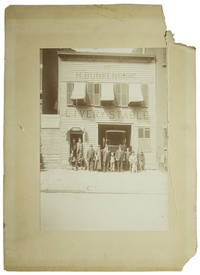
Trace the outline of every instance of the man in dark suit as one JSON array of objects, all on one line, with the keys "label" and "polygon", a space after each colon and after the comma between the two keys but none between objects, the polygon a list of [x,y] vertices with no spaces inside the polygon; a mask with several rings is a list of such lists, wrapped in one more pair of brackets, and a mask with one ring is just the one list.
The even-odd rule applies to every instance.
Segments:
[{"label": "man in dark suit", "polygon": [[83,144],[80,138],[79,137],[77,144],[76,143],[77,156],[80,152],[80,154],[83,154]]},{"label": "man in dark suit", "polygon": [[87,152],[87,158],[88,170],[93,171],[94,167],[95,153],[94,148],[93,150],[93,145],[90,145],[90,147]]},{"label": "man in dark suit", "polygon": [[130,167],[129,166],[129,158],[131,153],[129,147],[128,147],[125,152],[125,169],[128,171]]},{"label": "man in dark suit", "polygon": [[140,167],[141,171],[143,171],[145,167],[145,157],[143,152],[141,152],[140,155],[140,160],[139,158],[140,163]]},{"label": "man in dark suit", "polygon": [[77,148],[76,149],[77,160],[78,166],[79,167],[82,169],[84,165],[83,154],[83,144],[80,138],[79,139],[76,145]]},{"label": "man in dark suit", "polygon": [[110,152],[107,144],[106,144],[104,149],[103,150],[103,154],[102,158],[103,162],[103,171],[105,172],[109,170],[110,156]]},{"label": "man in dark suit", "polygon": [[71,150],[76,151],[77,149],[77,144],[75,139],[73,139],[72,142],[71,146]]},{"label": "man in dark suit", "polygon": [[119,145],[119,147],[116,152],[115,156],[117,164],[117,168],[118,172],[123,171],[123,162],[125,154],[121,147],[121,145]]},{"label": "man in dark suit", "polygon": [[70,160],[70,161],[72,165],[73,169],[77,170],[78,169],[77,160],[77,144],[75,139],[73,139],[71,145]]}]

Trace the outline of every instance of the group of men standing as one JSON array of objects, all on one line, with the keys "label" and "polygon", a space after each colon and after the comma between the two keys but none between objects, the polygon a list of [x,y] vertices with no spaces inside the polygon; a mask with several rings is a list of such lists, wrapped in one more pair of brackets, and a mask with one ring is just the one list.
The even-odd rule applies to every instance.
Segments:
[{"label": "group of men standing", "polygon": [[121,172],[122,171],[126,171],[130,170],[132,172],[136,172],[144,170],[145,166],[145,162],[144,153],[142,152],[136,154],[136,153],[123,145],[119,145],[115,152],[111,152],[107,143],[102,150],[99,144],[97,148],[98,149],[94,149],[92,144],[87,151],[86,155],[84,157],[83,150],[83,144],[80,138],[77,143],[74,138],[71,147],[71,152],[69,161],[71,165],[73,170],[86,169],[92,171],[101,171],[105,172],[110,171],[114,172],[115,171]]}]

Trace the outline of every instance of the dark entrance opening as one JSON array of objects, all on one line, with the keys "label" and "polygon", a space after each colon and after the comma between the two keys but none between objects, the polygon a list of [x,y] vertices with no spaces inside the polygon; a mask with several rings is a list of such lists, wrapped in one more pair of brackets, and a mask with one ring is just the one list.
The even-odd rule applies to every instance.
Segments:
[{"label": "dark entrance opening", "polygon": [[98,127],[98,143],[101,147],[102,149],[105,145],[105,142],[109,145],[112,151],[117,149],[120,144],[123,145],[127,146],[125,147],[130,147],[131,129],[131,125],[113,125],[103,124],[99,124]]},{"label": "dark entrance opening", "polygon": [[70,153],[72,149],[74,143],[77,143],[80,138],[83,143],[83,132],[78,126],[77,128],[75,127],[71,129],[70,132]]}]

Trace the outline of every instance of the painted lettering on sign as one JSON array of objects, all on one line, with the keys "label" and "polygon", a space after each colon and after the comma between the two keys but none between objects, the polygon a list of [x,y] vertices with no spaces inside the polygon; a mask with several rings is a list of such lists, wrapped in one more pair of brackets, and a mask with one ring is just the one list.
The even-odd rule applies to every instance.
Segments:
[{"label": "painted lettering on sign", "polygon": [[75,75],[75,80],[80,81],[133,81],[136,77],[136,73],[130,72],[116,72],[118,73],[112,72],[76,72]]},{"label": "painted lettering on sign", "polygon": [[105,120],[114,121],[114,120],[118,121],[135,120],[133,119],[142,120],[148,120],[148,112],[145,110],[137,110],[133,111],[128,109],[105,110],[106,109],[84,109],[68,108],[70,109],[66,109],[66,117],[72,119],[79,119],[98,120],[96,121]]}]

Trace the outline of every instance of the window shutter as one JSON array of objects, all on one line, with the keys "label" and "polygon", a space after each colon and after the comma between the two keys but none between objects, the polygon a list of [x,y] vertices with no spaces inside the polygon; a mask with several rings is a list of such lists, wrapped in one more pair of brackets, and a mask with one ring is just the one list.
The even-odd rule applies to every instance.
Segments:
[{"label": "window shutter", "polygon": [[144,136],[143,132],[143,128],[138,128],[138,138],[143,138]]},{"label": "window shutter", "polygon": [[96,106],[100,106],[100,84],[94,84],[94,105]]},{"label": "window shutter", "polygon": [[128,85],[126,83],[122,83],[120,86],[121,90],[120,88],[121,92],[121,106],[127,106],[128,104],[128,91],[129,93]]},{"label": "window shutter", "polygon": [[73,104],[72,99],[71,101],[72,90],[73,92],[74,83],[72,82],[68,82],[67,85],[67,104],[69,105]]},{"label": "window shutter", "polygon": [[94,85],[93,83],[89,83],[87,84],[86,97],[87,99],[86,100],[88,104],[89,105],[93,105],[94,103],[94,99],[93,101],[94,96],[93,98],[94,90]]},{"label": "window shutter", "polygon": [[138,141],[139,151],[142,151],[148,153],[146,152],[150,152],[152,151],[151,146],[150,132],[150,128],[146,128],[140,127],[142,128],[138,128],[138,136],[139,140]]},{"label": "window shutter", "polygon": [[121,105],[120,96],[120,84],[118,83],[114,85],[114,91],[115,99],[115,103],[118,107],[119,106]]},{"label": "window shutter", "polygon": [[144,107],[148,107],[149,105],[148,89],[148,85],[144,84],[146,85],[142,85],[142,92],[144,100]]},{"label": "window shutter", "polygon": [[145,128],[145,138],[150,138],[150,128]]}]

